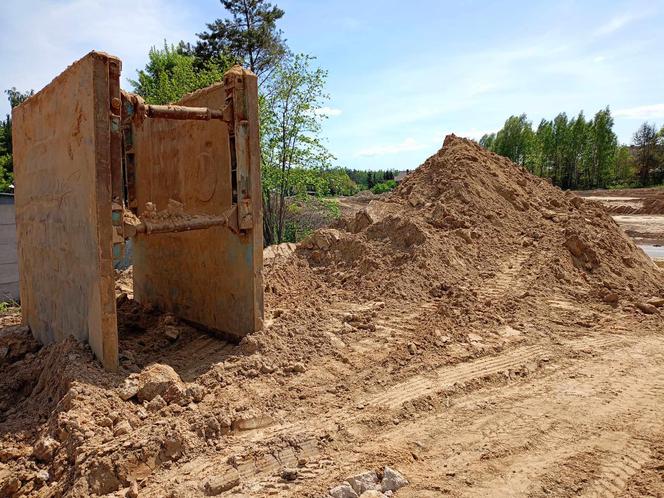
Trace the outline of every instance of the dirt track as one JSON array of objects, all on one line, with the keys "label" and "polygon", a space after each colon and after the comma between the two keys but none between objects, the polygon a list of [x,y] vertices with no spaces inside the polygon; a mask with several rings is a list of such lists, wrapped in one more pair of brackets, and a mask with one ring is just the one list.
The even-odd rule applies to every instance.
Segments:
[{"label": "dirt track", "polygon": [[[664,494],[664,417],[664,346],[661,327],[642,326],[623,316],[597,316],[603,325],[558,331],[553,339],[551,330],[540,330],[537,338],[528,340],[511,328],[504,329],[504,351],[474,358],[481,343],[460,354],[470,356],[454,364],[435,366],[401,376],[396,372],[373,368],[397,345],[408,343],[417,332],[416,310],[385,318],[374,336],[346,345],[339,344],[340,360],[329,359],[312,368],[288,387],[304,396],[289,409],[298,416],[238,435],[232,453],[240,456],[239,468],[245,492],[253,496],[270,495],[277,491],[289,496],[317,496],[349,475],[387,464],[402,471],[412,483],[399,492],[399,496],[478,495],[636,496]],[[179,477],[181,489],[195,489],[196,483],[226,465],[229,453],[207,454],[163,474],[149,485],[145,495],[157,496]],[[278,477],[281,467],[297,467],[298,458],[306,460],[296,481],[288,484]],[[257,450],[292,439],[297,444],[256,459]],[[562,315],[587,313],[564,300],[552,303]],[[326,412],[306,401],[333,397]],[[422,304],[423,314],[434,304]]]}]

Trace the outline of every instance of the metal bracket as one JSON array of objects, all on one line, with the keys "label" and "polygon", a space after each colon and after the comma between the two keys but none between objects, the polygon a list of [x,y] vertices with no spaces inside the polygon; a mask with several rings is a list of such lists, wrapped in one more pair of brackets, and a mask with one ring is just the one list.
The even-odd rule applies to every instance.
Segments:
[{"label": "metal bracket", "polygon": [[133,126],[140,127],[145,119],[200,120],[219,120],[227,122],[231,154],[232,207],[219,216],[199,215],[187,215],[158,220],[147,217],[141,218],[138,224],[124,223],[125,237],[131,237],[137,234],[164,233],[203,229],[215,226],[225,226],[235,233],[245,232],[253,229],[252,203],[247,190],[245,167],[243,171],[241,185],[238,185],[238,150],[242,160],[247,159],[247,122],[241,118],[237,100],[242,100],[244,89],[235,87],[243,84],[242,78],[231,78],[226,81],[226,100],[223,109],[213,109],[205,107],[193,107],[174,105],[148,105],[140,96],[123,91],[121,95],[121,108],[120,122],[123,130],[124,146],[124,183],[127,205],[133,213],[137,213],[135,190],[135,164],[133,146]]},{"label": "metal bracket", "polygon": [[138,223],[134,223],[128,220],[124,221],[124,232],[129,238],[141,234],[148,235],[162,233],[172,233],[205,229],[217,226],[225,226],[235,233],[238,233],[237,218],[237,206],[233,206],[220,215],[186,214],[176,215],[178,214],[160,213],[154,217],[146,216],[137,219]]}]

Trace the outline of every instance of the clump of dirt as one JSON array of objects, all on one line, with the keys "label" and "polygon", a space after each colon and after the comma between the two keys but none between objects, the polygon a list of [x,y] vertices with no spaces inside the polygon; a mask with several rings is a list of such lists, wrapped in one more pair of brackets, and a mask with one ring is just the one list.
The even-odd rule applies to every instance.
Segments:
[{"label": "clump of dirt", "polygon": [[[325,424],[327,414],[352,405],[357,396],[404,377],[506,348],[516,342],[536,342],[545,334],[562,334],[571,327],[592,327],[602,313],[617,310],[642,324],[661,319],[661,307],[651,298],[664,296],[664,274],[629,240],[601,206],[562,191],[470,141],[450,135],[441,150],[408,176],[393,193],[370,201],[364,210],[330,228],[318,229],[297,246],[284,245],[265,251],[265,328],[234,345],[193,328],[174,317],[131,300],[131,272],[118,277],[117,303],[120,339],[119,372],[103,372],[87,346],[72,339],[42,348],[22,328],[5,328],[0,335],[0,351],[5,351],[0,387],[0,495],[85,495],[114,493],[118,496],[135,496],[136,489],[153,486],[150,496],[201,496],[240,485],[239,475],[252,462],[268,462],[283,454],[305,467],[306,455],[337,443],[329,433],[314,437],[306,434]],[[294,419],[315,421],[304,430],[276,431],[260,443],[242,435]],[[370,414],[366,424],[384,423],[385,414]],[[321,496],[321,489],[310,488],[307,496]]]}]

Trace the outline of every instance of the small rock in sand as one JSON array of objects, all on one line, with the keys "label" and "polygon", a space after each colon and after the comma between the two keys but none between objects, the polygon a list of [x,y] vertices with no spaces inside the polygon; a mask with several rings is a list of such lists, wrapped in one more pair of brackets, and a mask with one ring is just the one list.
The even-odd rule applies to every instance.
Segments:
[{"label": "small rock in sand", "polygon": [[381,488],[383,492],[390,491],[395,491],[409,484],[408,480],[401,474],[397,471],[391,468],[386,466],[384,469],[383,478],[381,482]]},{"label": "small rock in sand", "polygon": [[293,468],[283,468],[281,472],[281,476],[283,480],[289,481],[293,481],[297,479],[298,475],[298,470]]},{"label": "small rock in sand", "polygon": [[126,492],[125,497],[128,498],[138,498],[139,494],[139,490],[138,485],[136,481],[132,481],[130,485],[128,490]]},{"label": "small rock in sand", "polygon": [[367,471],[348,478],[347,481],[351,486],[356,493],[361,494],[369,490],[376,490],[380,489],[380,485],[378,482],[378,477],[375,471]]},{"label": "small rock in sand", "polygon": [[114,432],[114,436],[119,436],[127,434],[133,429],[127,420],[122,420],[122,421],[118,423],[115,427]]},{"label": "small rock in sand", "polygon": [[[138,382],[139,388],[136,395],[140,401],[151,401],[155,396],[160,395],[167,401],[174,395],[175,391],[184,391],[184,387],[182,381],[177,373],[171,366],[163,364],[155,363],[142,371],[138,377]],[[168,396],[166,396],[168,391],[171,391]]]},{"label": "small rock in sand", "polygon": [[59,446],[59,443],[52,438],[47,436],[38,441],[34,446],[33,451],[33,456],[38,460],[43,462],[47,462],[51,461],[55,453]]},{"label": "small rock in sand", "polygon": [[340,485],[335,487],[330,490],[329,495],[333,498],[358,498],[358,495],[350,485],[349,483],[345,482]]},{"label": "small rock in sand", "polygon": [[376,490],[370,490],[366,491],[360,495],[360,498],[384,498],[388,497],[383,492]]},{"label": "small rock in sand", "polygon": [[609,304],[615,304],[618,302],[619,298],[618,294],[614,292],[609,292],[603,296],[603,301]]},{"label": "small rock in sand", "polygon": [[664,298],[654,297],[656,298],[652,298],[647,301],[647,304],[651,305],[655,307],[664,307]]},{"label": "small rock in sand", "polygon": [[117,392],[120,398],[124,401],[128,400],[135,396],[138,392],[139,388],[138,379],[135,377],[130,377],[124,380],[126,381],[118,388]]},{"label": "small rock in sand", "polygon": [[157,395],[149,402],[148,403],[146,407],[149,412],[156,412],[163,408],[167,406],[167,404],[163,398],[159,395]]},{"label": "small rock in sand", "polygon": [[656,314],[657,312],[657,308],[653,305],[648,303],[638,302],[637,304],[636,302],[636,307],[641,311],[646,314]]},{"label": "small rock in sand", "polygon": [[208,495],[218,495],[235,487],[240,484],[240,476],[237,470],[233,469],[230,469],[226,472],[209,478],[205,485],[206,490]]}]

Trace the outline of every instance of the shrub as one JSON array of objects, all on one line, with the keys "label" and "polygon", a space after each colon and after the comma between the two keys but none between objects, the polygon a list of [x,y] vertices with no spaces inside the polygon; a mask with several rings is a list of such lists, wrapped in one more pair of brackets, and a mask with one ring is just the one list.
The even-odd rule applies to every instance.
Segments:
[{"label": "shrub", "polygon": [[381,194],[393,190],[397,185],[396,181],[391,179],[384,182],[376,184],[371,189],[374,194]]}]

